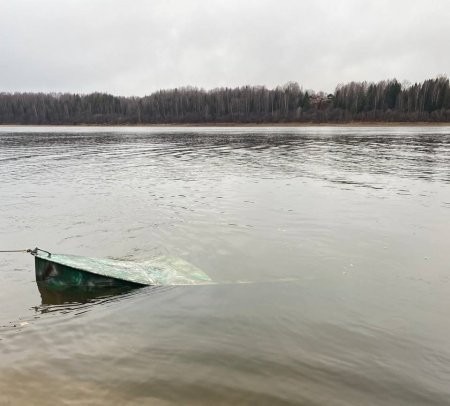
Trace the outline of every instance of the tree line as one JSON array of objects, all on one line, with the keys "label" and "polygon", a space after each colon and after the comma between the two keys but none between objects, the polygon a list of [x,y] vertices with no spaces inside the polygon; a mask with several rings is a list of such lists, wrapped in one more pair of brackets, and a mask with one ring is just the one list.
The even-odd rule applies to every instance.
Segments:
[{"label": "tree line", "polygon": [[316,92],[302,89],[297,83],[293,82],[271,89],[261,86],[246,86],[234,88],[219,88],[208,90],[191,87],[187,87],[158,91],[143,97],[121,97],[104,93],[80,94],[56,93],[0,93],[0,124],[146,124],[233,123],[335,122],[349,122],[353,121],[372,122],[450,122],[450,86],[448,77],[442,76],[416,84],[400,83],[396,79],[377,82],[353,82],[336,86],[335,93]]}]

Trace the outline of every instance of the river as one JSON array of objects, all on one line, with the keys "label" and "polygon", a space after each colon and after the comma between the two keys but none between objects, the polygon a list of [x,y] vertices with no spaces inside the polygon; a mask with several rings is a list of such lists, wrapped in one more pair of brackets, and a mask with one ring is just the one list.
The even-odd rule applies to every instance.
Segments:
[{"label": "river", "polygon": [[36,246],[53,252],[139,261],[162,255],[182,258],[209,274],[213,285],[148,287],[119,294],[79,298],[41,294],[35,281],[33,258],[28,254],[0,253],[0,405],[208,404],[309,405],[450,405],[450,127],[248,127],[214,128],[178,127],[0,127],[0,250],[32,248]]}]

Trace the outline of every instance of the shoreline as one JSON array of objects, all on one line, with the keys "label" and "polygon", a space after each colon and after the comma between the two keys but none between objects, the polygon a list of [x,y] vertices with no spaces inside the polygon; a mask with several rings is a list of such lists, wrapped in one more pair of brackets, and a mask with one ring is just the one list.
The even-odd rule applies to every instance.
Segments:
[{"label": "shoreline", "polygon": [[166,127],[170,128],[175,127],[213,127],[217,128],[242,127],[254,128],[263,127],[315,127],[443,127],[450,126],[450,122],[348,122],[344,123],[328,122],[319,123],[303,122],[290,122],[288,123],[196,123],[146,124],[147,123],[139,124],[0,124],[0,128],[9,127],[75,127],[121,127],[125,128],[144,127],[154,128],[161,127]]}]

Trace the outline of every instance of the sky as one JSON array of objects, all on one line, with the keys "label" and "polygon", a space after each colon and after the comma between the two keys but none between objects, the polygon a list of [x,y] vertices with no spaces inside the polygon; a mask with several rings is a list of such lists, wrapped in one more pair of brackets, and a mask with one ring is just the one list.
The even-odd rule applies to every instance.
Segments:
[{"label": "sky", "polygon": [[298,82],[304,89],[332,92],[338,84],[353,81],[375,81],[394,78],[412,83],[444,74],[450,75],[450,0],[440,0],[164,0],[0,0],[0,92],[30,91],[86,93],[98,91],[127,96],[142,96],[160,89],[188,86],[195,86],[208,89],[225,86],[262,85],[273,87],[292,81]]}]

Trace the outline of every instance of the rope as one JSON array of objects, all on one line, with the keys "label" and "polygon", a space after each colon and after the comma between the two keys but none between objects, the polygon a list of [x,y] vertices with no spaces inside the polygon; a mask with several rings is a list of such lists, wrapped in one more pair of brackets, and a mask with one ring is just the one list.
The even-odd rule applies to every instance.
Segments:
[{"label": "rope", "polygon": [[31,250],[29,249],[25,249],[21,250],[0,250],[0,253],[12,253],[23,252],[28,253],[26,252],[31,252]]},{"label": "rope", "polygon": [[51,253],[47,251],[40,249],[36,247],[35,249],[31,249],[15,250],[0,250],[0,253],[29,253],[33,255],[34,256],[38,255],[38,251],[40,251],[44,252],[48,254],[48,257],[51,257]]}]

